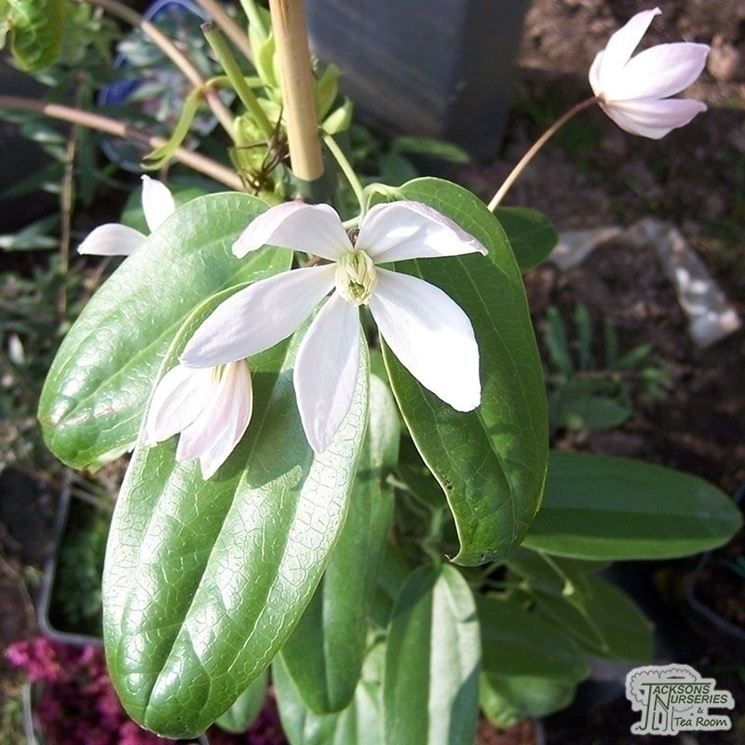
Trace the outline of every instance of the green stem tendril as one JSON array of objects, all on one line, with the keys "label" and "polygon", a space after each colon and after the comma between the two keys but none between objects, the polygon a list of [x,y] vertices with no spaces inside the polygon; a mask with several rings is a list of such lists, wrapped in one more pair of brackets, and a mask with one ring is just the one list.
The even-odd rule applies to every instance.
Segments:
[{"label": "green stem tendril", "polygon": [[359,179],[346,156],[331,135],[324,134],[322,139],[332,154],[351,187],[359,204],[361,211],[362,216],[366,209],[365,199],[363,189]]},{"label": "green stem tendril", "polygon": [[239,65],[224,38],[215,24],[211,22],[202,24],[203,34],[210,45],[230,82],[245,107],[252,115],[268,141],[273,137],[274,129],[266,114],[245,78]]}]

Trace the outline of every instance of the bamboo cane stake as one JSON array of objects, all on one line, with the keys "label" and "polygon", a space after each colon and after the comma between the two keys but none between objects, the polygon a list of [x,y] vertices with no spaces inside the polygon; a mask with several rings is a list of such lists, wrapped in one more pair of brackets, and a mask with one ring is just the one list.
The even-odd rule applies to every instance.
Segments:
[{"label": "bamboo cane stake", "polygon": [[282,94],[291,166],[296,177],[302,181],[311,182],[318,180],[324,171],[317,117],[313,77],[302,0],[270,0],[270,9],[282,80]]}]

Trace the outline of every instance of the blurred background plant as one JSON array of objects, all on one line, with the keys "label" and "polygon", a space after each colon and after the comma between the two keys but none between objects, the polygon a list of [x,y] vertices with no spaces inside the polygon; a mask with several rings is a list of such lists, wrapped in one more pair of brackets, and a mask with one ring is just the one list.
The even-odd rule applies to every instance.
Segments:
[{"label": "blurred background plant", "polygon": [[591,318],[586,305],[577,302],[570,325],[557,307],[552,305],[547,309],[544,327],[546,353],[550,427],[554,434],[560,429],[592,431],[619,427],[632,416],[639,396],[645,396],[652,401],[662,399],[672,383],[663,363],[655,354],[651,344],[640,345],[626,351],[620,350],[617,329],[608,319],[603,319],[600,333]]}]

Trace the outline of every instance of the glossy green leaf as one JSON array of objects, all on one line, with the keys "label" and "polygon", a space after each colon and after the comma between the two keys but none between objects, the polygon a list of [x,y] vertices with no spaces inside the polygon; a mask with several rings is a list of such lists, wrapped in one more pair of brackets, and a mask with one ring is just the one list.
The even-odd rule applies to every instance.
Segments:
[{"label": "glossy green leaf", "polygon": [[283,730],[291,745],[383,745],[382,713],[381,694],[385,645],[380,642],[370,650],[365,659],[360,679],[355,692],[353,701],[342,712],[329,714],[315,714],[307,708],[280,657],[275,660],[272,671]]},{"label": "glossy green leaf", "polygon": [[56,60],[62,49],[66,11],[65,0],[7,0],[4,4],[9,8],[6,24],[11,33],[11,50],[16,63],[22,70],[35,71],[48,66]]},{"label": "glossy green leaf", "polygon": [[543,505],[525,540],[525,546],[562,556],[603,560],[676,558],[700,552],[725,544],[743,524],[741,514],[730,498],[714,486],[696,477],[666,468],[628,459],[575,453],[552,453]]},{"label": "glossy green leaf", "polygon": [[[204,482],[197,463],[175,463],[175,438],[155,447],[136,446],[116,507],[108,543],[103,585],[105,645],[111,678],[128,713],[143,726],[170,737],[195,736],[221,715],[269,664],[301,616],[319,582],[344,521],[366,424],[368,380],[368,354],[362,354],[361,369],[352,406],[328,451],[316,456],[307,444],[295,403],[291,372],[300,331],[289,345],[281,345],[250,360],[254,391],[254,414],[245,437],[215,476]],[[182,329],[169,357],[171,361],[194,329]]]},{"label": "glossy green leaf", "polygon": [[367,433],[350,499],[350,505],[345,524],[320,585],[294,632],[283,648],[281,655],[288,672],[307,706],[318,714],[343,710],[354,696],[363,663],[368,626],[368,610],[376,585],[381,556],[393,514],[393,490],[385,481],[397,462],[400,433],[398,415],[393,398],[386,384],[378,377],[370,376],[370,415]]},{"label": "glossy green leaf", "polygon": [[216,724],[222,729],[235,734],[244,733],[251,725],[263,707],[267,691],[268,675],[266,671],[255,679],[226,712],[216,720]]},{"label": "glossy green leaf", "polygon": [[454,144],[446,141],[431,138],[412,136],[402,136],[394,139],[392,143],[392,150],[397,153],[427,157],[454,163],[463,164],[471,162],[471,157],[466,151]]},{"label": "glossy green leaf", "polygon": [[485,675],[545,678],[577,683],[586,678],[590,671],[584,655],[574,642],[543,619],[535,611],[528,610],[515,600],[480,595],[477,600],[477,604],[482,642],[482,670]]},{"label": "glossy green leaf", "polygon": [[576,692],[577,685],[566,681],[535,677],[510,677],[486,676],[482,674],[480,678],[479,703],[486,719],[498,728],[508,728],[529,717],[536,718],[543,717],[564,709],[572,703]]},{"label": "glossy green leaf", "polygon": [[265,277],[287,268],[292,257],[287,252],[265,249],[238,261],[231,252],[231,245],[248,223],[268,207],[260,200],[235,192],[204,196],[189,203],[164,222],[135,253],[126,259],[93,297],[63,341],[47,377],[40,401],[38,414],[47,445],[64,463],[79,468],[94,466],[130,448],[134,444],[155,377],[168,348],[180,326],[202,300],[226,288]]},{"label": "glossy green leaf", "polygon": [[480,683],[480,704],[487,718],[496,726],[505,727],[527,717],[543,716],[563,708],[571,702],[577,684],[589,675],[589,668],[584,654],[574,642],[534,612],[527,610],[515,600],[481,596],[477,600],[482,642],[482,671]]},{"label": "glossy green leaf", "polygon": [[386,745],[400,745],[404,743],[426,743],[430,745],[473,745],[478,714],[478,682],[481,654],[480,633],[474,598],[468,585],[458,570],[449,564],[438,567],[424,566],[412,573],[396,601],[388,633],[383,689],[383,715]]},{"label": "glossy green leaf", "polygon": [[387,628],[392,614],[395,602],[411,572],[411,568],[406,562],[400,550],[388,542],[383,549],[376,588],[370,606],[370,618],[381,629]]},{"label": "glossy green leaf", "polygon": [[489,256],[474,255],[409,261],[397,264],[396,269],[422,278],[444,290],[468,315],[474,327],[481,360],[482,403],[474,412],[458,413],[420,385],[385,347],[384,353],[393,389],[407,426],[423,458],[445,492],[454,515],[461,546],[455,562],[475,565],[504,555],[521,541],[540,504],[547,458],[547,418],[543,376],[520,273],[503,230],[483,204],[468,191],[448,182],[429,178],[412,181],[400,189],[405,198],[425,202],[450,217],[489,248]]},{"label": "glossy green leaf", "polygon": [[528,592],[544,617],[577,642],[588,653],[612,659],[629,660],[642,662],[650,660],[653,650],[653,626],[633,600],[621,590],[600,577],[588,572],[585,564],[567,559],[546,559],[531,551],[522,550],[508,560],[509,569],[518,574],[527,582]]},{"label": "glossy green leaf", "polygon": [[551,221],[540,211],[523,207],[498,207],[494,214],[501,225],[508,238],[520,269],[524,273],[542,262],[550,253],[558,242],[559,236]]}]

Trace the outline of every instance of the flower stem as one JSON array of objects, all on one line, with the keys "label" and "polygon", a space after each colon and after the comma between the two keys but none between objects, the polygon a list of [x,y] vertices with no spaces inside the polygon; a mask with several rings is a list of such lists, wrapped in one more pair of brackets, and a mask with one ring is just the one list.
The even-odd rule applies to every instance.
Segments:
[{"label": "flower stem", "polygon": [[[114,136],[144,143],[153,149],[167,143],[164,138],[150,135],[123,122],[97,114],[66,106],[13,96],[0,96],[0,108],[39,112],[47,116],[107,133]],[[219,163],[198,153],[192,152],[183,148],[177,148],[172,156],[185,165],[235,190],[241,191],[245,188],[240,178],[236,173]]]},{"label": "flower stem", "polygon": [[249,110],[268,141],[273,135],[273,127],[256,97],[246,81],[242,71],[239,66],[227,43],[214,22],[208,22],[201,25],[203,33],[229,80],[245,107]]},{"label": "flower stem", "polygon": [[241,27],[233,19],[216,0],[196,0],[198,4],[202,7],[217,25],[249,62],[252,62],[252,52],[247,35]]},{"label": "flower stem", "polygon": [[323,175],[324,169],[318,126],[314,84],[302,0],[270,0],[270,10],[282,83],[281,87],[291,165],[294,174],[300,181],[311,182],[317,181]]},{"label": "flower stem", "polygon": [[[102,8],[112,15],[139,29],[150,38],[184,75],[195,88],[204,87],[204,79],[188,57],[166,36],[153,24],[146,20],[133,10],[117,0],[76,0],[82,4],[88,2]],[[205,99],[218,121],[232,139],[233,135],[233,118],[231,112],[221,101],[216,91],[208,89],[205,94]]]},{"label": "flower stem", "polygon": [[351,187],[360,206],[361,211],[365,212],[365,198],[361,182],[343,151],[335,141],[331,135],[326,134],[322,136],[324,142],[334,157],[341,170],[344,174]]},{"label": "flower stem", "polygon": [[488,205],[488,209],[493,213],[513,184],[529,164],[538,152],[561,127],[578,113],[599,101],[597,97],[591,97],[573,106],[552,125],[542,135],[525,154],[507,177]]}]

